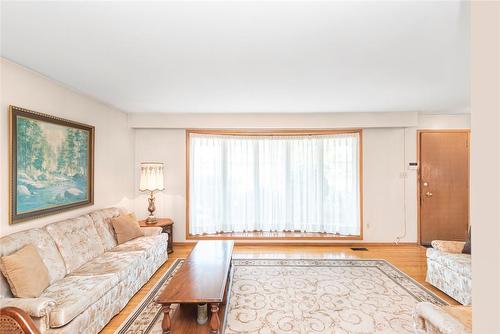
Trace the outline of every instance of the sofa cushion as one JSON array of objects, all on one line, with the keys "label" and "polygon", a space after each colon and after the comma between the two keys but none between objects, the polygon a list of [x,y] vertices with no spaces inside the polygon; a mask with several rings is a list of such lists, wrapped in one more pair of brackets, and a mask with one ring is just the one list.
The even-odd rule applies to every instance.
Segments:
[{"label": "sofa cushion", "polygon": [[49,276],[47,268],[40,256],[36,248],[33,244],[29,244],[9,255],[4,256],[0,258],[0,268],[2,272],[7,279],[11,288],[12,293],[17,297],[24,298],[34,298],[39,297],[42,292],[49,286]]},{"label": "sofa cushion", "polygon": [[56,282],[47,288],[40,297],[49,298],[54,300],[56,305],[51,310],[49,316],[49,324],[51,328],[57,328],[65,325],[96,302],[115,286],[120,282],[117,275],[100,275],[98,276],[68,276],[61,280]]},{"label": "sofa cushion", "polygon": [[149,250],[152,248],[156,248],[163,243],[166,244],[167,242],[168,234],[164,233],[166,234],[162,234],[151,236],[146,236],[134,239],[127,242],[119,245],[111,250],[111,252],[124,252]]},{"label": "sofa cushion", "polygon": [[466,277],[471,278],[472,271],[471,264],[471,255],[467,254],[455,253],[449,253],[440,251],[432,248],[427,248],[427,258],[440,264],[448,269]]},{"label": "sofa cushion", "polygon": [[133,268],[146,266],[151,258],[155,258],[157,252],[166,252],[167,238],[168,234],[162,234],[153,236],[137,238],[120,245],[90,261],[71,273],[71,275],[90,276],[106,274],[116,274],[121,279],[123,279],[136,269]]},{"label": "sofa cushion", "polygon": [[105,252],[99,236],[94,226],[92,219],[87,214],[79,217],[58,222],[46,226],[46,230],[53,238],[64,260],[66,268],[66,272],[70,273],[92,259]]},{"label": "sofa cushion", "polygon": [[[51,328],[43,334],[99,334],[109,321],[123,309],[129,301],[131,296],[127,295],[124,291],[125,284],[122,281],[110,290],[102,297],[86,309],[67,324],[60,328]],[[139,333],[131,333],[130,330],[128,334],[141,334]]]},{"label": "sofa cushion", "polygon": [[128,275],[131,268],[137,266],[141,265],[145,262],[147,257],[145,251],[134,251],[132,252],[106,252],[98,257],[85,264],[72,273],[71,275],[82,276],[93,276],[109,274],[115,274],[121,281]]},{"label": "sofa cushion", "polygon": [[[48,270],[49,276],[49,282],[52,283],[63,278],[66,274],[66,270],[64,261],[52,237],[43,229],[31,229],[29,230],[23,231],[11,234],[0,239],[0,256],[8,255],[29,244],[36,246],[38,252]],[[10,289],[4,277],[0,274],[0,297],[12,297]]]},{"label": "sofa cushion", "polygon": [[141,225],[141,229],[143,232],[144,236],[155,236],[161,234],[163,230],[162,227],[142,227]]},{"label": "sofa cushion", "polygon": [[122,244],[126,242],[139,237],[144,236],[144,233],[140,227],[137,219],[134,213],[129,213],[131,214],[121,215],[115,218],[113,218],[111,222],[113,226],[118,244]]},{"label": "sofa cushion", "polygon": [[115,247],[117,243],[112,225],[111,224],[111,219],[117,217],[124,211],[117,208],[109,208],[105,209],[99,210],[89,213],[89,215],[93,221],[95,227],[102,242],[105,252]]}]

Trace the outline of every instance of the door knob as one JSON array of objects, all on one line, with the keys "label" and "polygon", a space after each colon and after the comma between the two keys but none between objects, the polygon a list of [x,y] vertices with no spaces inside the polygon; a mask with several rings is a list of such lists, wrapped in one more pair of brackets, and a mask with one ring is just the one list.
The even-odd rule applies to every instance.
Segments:
[{"label": "door knob", "polygon": [[432,193],[428,191],[428,192],[425,193],[425,196],[427,197],[431,197],[434,195]]},{"label": "door knob", "polygon": [[427,181],[426,183],[425,181],[423,184],[424,187],[427,187],[428,185]]}]

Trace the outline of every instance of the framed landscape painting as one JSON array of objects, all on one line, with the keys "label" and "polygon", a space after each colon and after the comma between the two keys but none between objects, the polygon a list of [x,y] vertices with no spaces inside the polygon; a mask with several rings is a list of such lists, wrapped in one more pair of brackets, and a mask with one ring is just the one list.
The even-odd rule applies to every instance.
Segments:
[{"label": "framed landscape painting", "polygon": [[94,127],[13,106],[10,106],[10,223],[15,223],[80,207],[93,204],[94,138]]}]

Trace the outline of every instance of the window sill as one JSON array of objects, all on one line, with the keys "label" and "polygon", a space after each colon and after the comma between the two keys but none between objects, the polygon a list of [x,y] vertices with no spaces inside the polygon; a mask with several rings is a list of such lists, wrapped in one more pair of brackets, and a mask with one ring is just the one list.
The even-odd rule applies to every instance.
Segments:
[{"label": "window sill", "polygon": [[333,234],[329,233],[309,232],[255,232],[233,232],[212,234],[196,235],[188,234],[186,240],[223,240],[227,239],[236,240],[349,240],[362,240],[362,236],[346,235]]}]

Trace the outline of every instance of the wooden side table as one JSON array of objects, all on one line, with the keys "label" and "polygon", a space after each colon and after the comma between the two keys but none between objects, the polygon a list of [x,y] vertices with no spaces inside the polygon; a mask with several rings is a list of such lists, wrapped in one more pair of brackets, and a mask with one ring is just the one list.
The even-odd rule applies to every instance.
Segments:
[{"label": "wooden side table", "polygon": [[174,224],[172,220],[168,218],[157,218],[157,220],[153,223],[147,223],[145,219],[139,222],[139,223],[141,227],[161,227],[162,229],[162,233],[167,233],[168,235],[168,244],[167,248],[168,254],[172,253],[173,251],[173,224]]}]

